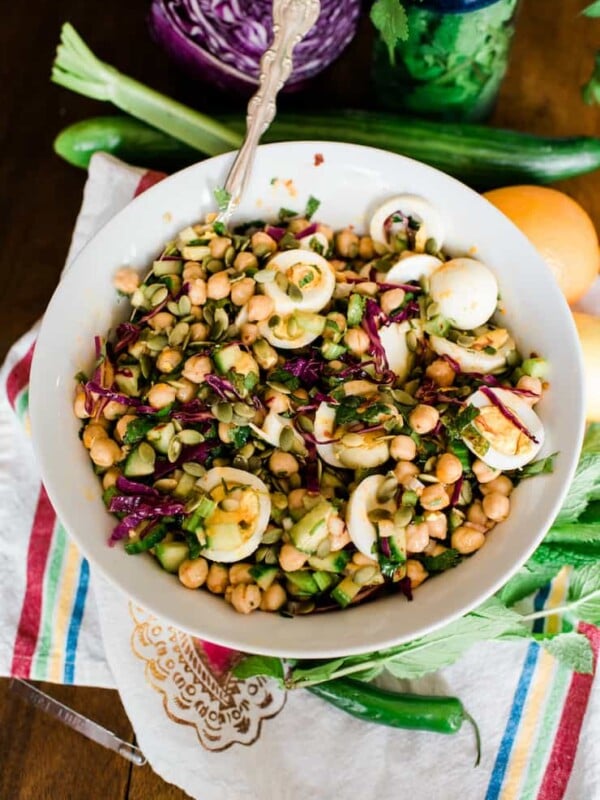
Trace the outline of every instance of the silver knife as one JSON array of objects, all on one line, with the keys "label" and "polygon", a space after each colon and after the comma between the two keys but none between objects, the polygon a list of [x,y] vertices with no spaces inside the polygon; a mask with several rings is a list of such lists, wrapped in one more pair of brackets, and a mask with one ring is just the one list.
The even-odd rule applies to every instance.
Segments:
[{"label": "silver knife", "polygon": [[97,723],[82,715],[38,689],[29,683],[20,679],[12,678],[8,687],[27,702],[37,708],[52,716],[89,739],[115,752],[140,767],[146,763],[146,759],[141,750],[137,747],[121,739],[115,734]]}]

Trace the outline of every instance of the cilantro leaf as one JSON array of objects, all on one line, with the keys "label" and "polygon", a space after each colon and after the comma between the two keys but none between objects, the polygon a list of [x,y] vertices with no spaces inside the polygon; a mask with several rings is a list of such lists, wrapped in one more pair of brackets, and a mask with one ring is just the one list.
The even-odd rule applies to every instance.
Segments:
[{"label": "cilantro leaf", "polygon": [[427,572],[434,573],[445,571],[456,566],[461,562],[462,558],[456,549],[450,548],[436,556],[426,556],[422,558],[422,563]]},{"label": "cilantro leaf", "polygon": [[217,204],[219,211],[224,211],[226,210],[231,199],[231,194],[227,190],[222,187],[216,187],[213,192],[213,195]]},{"label": "cilantro leaf", "polygon": [[278,214],[278,218],[280,222],[286,221],[294,217],[298,216],[298,212],[284,207],[281,207]]},{"label": "cilantro leaf", "polygon": [[244,679],[259,675],[270,677],[277,680],[282,684],[284,679],[284,671],[283,662],[278,658],[269,656],[253,655],[248,655],[231,670],[235,678]]},{"label": "cilantro leaf", "polygon": [[311,195],[308,199],[306,206],[305,213],[305,217],[310,220],[321,204],[321,201]]},{"label": "cilantro leaf", "polygon": [[268,381],[282,384],[287,387],[290,391],[294,391],[300,387],[300,380],[291,373],[281,367],[276,369],[272,369],[268,376]]},{"label": "cilantro leaf", "polygon": [[463,432],[479,415],[480,411],[474,406],[470,404],[458,412],[453,414],[452,411],[444,415],[442,422],[446,430],[448,436],[453,439],[460,439]]},{"label": "cilantro leaf", "polygon": [[124,444],[129,445],[135,445],[141,441],[145,437],[146,433],[154,427],[156,423],[155,420],[147,418],[137,418],[128,423],[123,439]]},{"label": "cilantro leaf", "polygon": [[241,449],[247,442],[251,432],[251,430],[249,426],[232,427],[229,432],[231,443],[236,449]]},{"label": "cilantro leaf", "polygon": [[590,642],[584,634],[572,631],[540,640],[539,644],[565,666],[579,673],[588,674],[593,673],[593,653]]},{"label": "cilantro leaf", "polygon": [[395,65],[395,47],[399,40],[405,41],[408,37],[408,21],[406,12],[400,0],[377,0],[371,8],[370,17],[372,23],[379,33],[388,50],[390,63]]},{"label": "cilantro leaf", "polygon": [[217,235],[222,236],[226,234],[227,230],[225,224],[222,222],[218,221],[213,224],[213,229]]}]

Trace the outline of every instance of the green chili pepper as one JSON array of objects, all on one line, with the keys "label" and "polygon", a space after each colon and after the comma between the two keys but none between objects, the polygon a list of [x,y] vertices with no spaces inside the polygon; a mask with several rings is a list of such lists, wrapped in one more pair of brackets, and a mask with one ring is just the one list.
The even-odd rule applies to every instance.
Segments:
[{"label": "green chili pepper", "polygon": [[307,687],[309,691],[343,711],[362,720],[399,728],[421,730],[439,733],[452,734],[459,731],[464,721],[470,722],[475,728],[477,751],[477,765],[480,757],[480,738],[477,726],[458,698],[439,696],[424,696],[391,692],[377,687],[372,684],[349,678],[341,678]]}]

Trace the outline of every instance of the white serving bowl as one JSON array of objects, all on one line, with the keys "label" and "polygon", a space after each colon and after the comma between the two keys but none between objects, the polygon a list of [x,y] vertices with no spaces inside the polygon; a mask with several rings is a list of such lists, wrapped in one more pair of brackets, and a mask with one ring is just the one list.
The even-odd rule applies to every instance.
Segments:
[{"label": "white serving bowl", "polygon": [[259,148],[251,181],[233,222],[259,218],[274,219],[281,205],[302,211],[310,194],[321,200],[317,217],[334,228],[352,224],[365,231],[373,209],[384,200],[403,191],[422,195],[436,205],[446,219],[448,234],[444,247],[454,253],[474,253],[496,272],[506,312],[502,319],[513,332],[522,353],[543,354],[551,364],[551,385],[537,408],[547,430],[543,454],[559,452],[554,473],[523,482],[514,493],[510,518],[492,531],[485,546],[459,567],[429,581],[416,591],[413,603],[395,595],[343,611],[287,619],[271,613],[238,614],[220,598],[203,591],[188,591],[147,556],[128,557],[120,544],[110,548],[106,543],[115,522],[102,505],[100,484],[77,434],[80,426],[72,411],[75,373],[93,364],[93,336],[112,328],[127,315],[127,303],[116,296],[111,277],[118,267],[132,265],[144,273],[164,242],[214,208],[213,189],[223,184],[234,155],[226,154],[191,166],[146,191],[110,221],[79,254],[54,294],[42,323],[32,369],[30,406],[33,437],[46,489],[61,521],[90,562],[127,595],[162,618],[200,638],[245,651],[305,658],[319,658],[366,652],[415,638],[469,611],[499,588],[533,551],[556,516],[577,462],[584,426],[582,367],[575,328],[568,307],[551,275],[529,242],[504,216],[478,194],[443,173],[408,158],[365,147],[325,142],[276,143]]}]

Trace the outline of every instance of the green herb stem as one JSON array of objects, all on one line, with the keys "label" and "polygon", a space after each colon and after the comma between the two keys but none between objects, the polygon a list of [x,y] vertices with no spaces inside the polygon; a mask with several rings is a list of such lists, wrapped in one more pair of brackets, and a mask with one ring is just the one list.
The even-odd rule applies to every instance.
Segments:
[{"label": "green herb stem", "polygon": [[215,120],[185,106],[125,75],[97,58],[69,23],[64,23],[61,32],[61,43],[58,48],[52,72],[52,80],[61,86],[97,100],[112,102],[115,106],[162,131],[211,156],[226,152],[239,147],[241,143],[241,136]]}]

